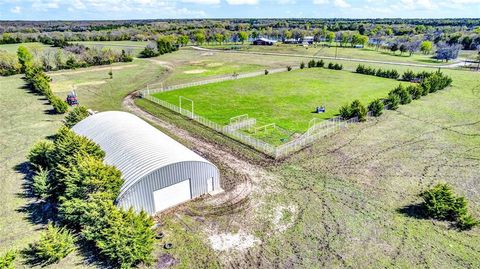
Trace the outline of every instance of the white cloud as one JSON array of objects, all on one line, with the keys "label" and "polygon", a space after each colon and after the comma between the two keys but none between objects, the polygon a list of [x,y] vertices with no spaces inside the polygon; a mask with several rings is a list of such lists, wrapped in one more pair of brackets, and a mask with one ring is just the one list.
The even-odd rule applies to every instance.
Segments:
[{"label": "white cloud", "polygon": [[12,13],[18,14],[21,13],[21,8],[20,6],[16,6],[10,9],[11,14]]},{"label": "white cloud", "polygon": [[313,0],[313,4],[320,5],[332,4],[336,7],[343,8],[348,8],[352,6],[345,0],[331,0],[333,1],[325,0]]},{"label": "white cloud", "polygon": [[182,0],[180,1],[184,3],[199,4],[206,4],[210,5],[215,4],[219,4],[220,2],[220,0]]},{"label": "white cloud", "polygon": [[226,0],[227,3],[231,5],[254,5],[258,4],[258,0]]},{"label": "white cloud", "polygon": [[402,5],[404,9],[415,10],[417,9],[430,10],[437,8],[437,5],[430,0],[402,0],[400,1],[401,7]]},{"label": "white cloud", "polygon": [[351,5],[344,0],[334,0],[333,2],[334,6],[342,8],[349,8]]},{"label": "white cloud", "polygon": [[281,5],[291,4],[295,4],[297,2],[294,0],[277,0],[277,3]]}]

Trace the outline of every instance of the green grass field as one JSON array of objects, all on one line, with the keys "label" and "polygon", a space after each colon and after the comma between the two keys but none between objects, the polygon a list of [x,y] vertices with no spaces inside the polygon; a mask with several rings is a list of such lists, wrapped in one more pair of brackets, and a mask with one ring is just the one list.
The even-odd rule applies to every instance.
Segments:
[{"label": "green grass field", "polygon": [[[446,64],[431,57],[434,55],[425,55],[421,53],[416,53],[411,56],[407,53],[400,54],[400,52],[393,53],[390,51],[382,50],[378,50],[368,47],[364,48],[340,47],[334,47],[315,45],[307,47],[296,45],[277,44],[273,46],[236,45],[211,45],[206,47],[210,48],[225,49],[230,49],[233,47],[240,51],[242,51],[276,53],[293,54],[309,56],[319,56],[332,57],[361,59],[381,61],[410,63],[423,64],[440,65]],[[476,53],[473,51],[462,51],[460,57],[467,58]]]},{"label": "green grass field", "polygon": [[[231,117],[245,114],[257,119],[257,126],[273,123],[289,132],[304,133],[308,128],[309,121],[313,118],[323,120],[331,118],[337,115],[340,107],[357,99],[366,104],[375,99],[385,97],[390,90],[401,82],[395,80],[357,74],[349,71],[340,71],[314,68],[273,74],[265,76],[254,77],[198,86],[168,92],[158,93],[153,96],[179,106],[179,95],[193,100],[195,113],[220,124],[228,124]],[[312,113],[316,107],[325,104],[327,111],[320,114]],[[183,108],[190,109],[191,105],[184,102]]]},{"label": "green grass field", "polygon": [[[188,211],[162,217],[165,237],[156,248],[157,254],[168,253],[180,262],[172,268],[218,267],[235,268],[480,268],[480,228],[461,232],[455,229],[447,222],[424,219],[411,206],[420,202],[418,193],[439,182],[447,182],[453,185],[456,192],[469,198],[469,206],[475,217],[480,218],[480,182],[477,177],[480,166],[480,124],[478,113],[480,106],[480,74],[466,71],[442,70],[454,79],[452,87],[429,95],[365,123],[356,124],[316,143],[285,160],[276,162],[265,160],[254,151],[188,119],[144,99],[137,100],[137,104],[157,117],[211,143],[215,147],[225,147],[258,168],[245,174],[236,170],[237,164],[229,164],[228,160],[212,158],[207,149],[195,148],[177,133],[162,130],[177,140],[202,153],[220,169],[223,181],[229,179],[235,182],[256,177],[252,193],[242,202],[211,213],[201,199],[185,205]],[[25,155],[35,140],[54,134],[63,116],[47,114],[51,108],[44,99],[23,89],[24,83],[20,76],[0,77],[0,175],[0,204],[0,253],[10,248],[21,250],[37,238],[44,222],[39,214],[31,216],[25,206],[31,201],[23,196],[23,174],[15,167],[25,162]],[[208,56],[192,50],[181,50],[154,59],[173,63],[174,69],[167,73],[160,65],[148,60],[139,60],[119,66],[134,64],[138,66],[114,70],[114,79],[105,83],[83,84],[77,88],[81,102],[99,111],[123,109],[121,103],[126,94],[169,76],[169,84],[180,82],[175,80],[183,71],[197,68],[191,61],[208,59],[208,63],[219,62],[226,66],[236,64],[258,66],[262,69],[298,64],[303,58],[218,53]],[[66,71],[52,76],[55,92],[63,98],[68,85],[108,80],[108,70],[89,68]],[[213,251],[208,238],[212,230],[218,233],[236,233],[241,230],[256,237],[261,242],[244,251]],[[62,261],[46,268],[71,268],[96,267],[85,261],[84,256],[74,253]],[[314,69],[301,71],[296,74],[310,73],[317,83],[319,74],[326,76],[330,72],[336,76],[356,77],[384,83],[384,79],[336,71]],[[401,72],[407,70],[435,70],[388,65],[374,65],[383,68],[394,68]],[[174,241],[175,248],[165,251],[160,244]],[[339,61],[350,71],[359,63]],[[184,75],[181,82],[195,81],[202,78]],[[16,268],[30,267],[21,263],[21,257]],[[358,86],[350,80],[339,82]],[[278,229],[278,220],[287,228]],[[294,72],[279,74],[293,77]],[[382,87],[380,91],[388,91],[391,87]],[[256,79],[271,79],[271,75]],[[293,80],[303,81],[303,75]],[[192,216],[190,208],[199,214]],[[260,168],[266,174],[257,174]]]}]

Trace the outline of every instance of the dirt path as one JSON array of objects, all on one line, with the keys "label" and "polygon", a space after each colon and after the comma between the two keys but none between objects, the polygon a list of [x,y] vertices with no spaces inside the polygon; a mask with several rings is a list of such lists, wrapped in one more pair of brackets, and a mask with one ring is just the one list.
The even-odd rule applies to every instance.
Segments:
[{"label": "dirt path", "polygon": [[128,64],[128,65],[108,66],[101,66],[90,68],[86,68],[81,70],[73,71],[52,72],[49,72],[48,75],[51,76],[67,75],[84,73],[88,72],[92,72],[110,70],[120,70],[125,68],[129,68],[139,66],[136,64]]},{"label": "dirt path", "polygon": [[291,57],[314,58],[334,60],[339,60],[357,62],[373,63],[384,64],[397,65],[417,67],[438,68],[455,68],[463,65],[464,61],[459,59],[459,62],[446,65],[434,65],[420,64],[400,62],[382,61],[363,59],[354,58],[334,57],[328,56],[308,55],[296,54],[282,53],[262,52],[240,51],[229,51],[213,49],[209,49],[195,46],[191,46],[191,48],[201,51],[218,52],[227,53],[250,54],[262,55],[283,56]]}]

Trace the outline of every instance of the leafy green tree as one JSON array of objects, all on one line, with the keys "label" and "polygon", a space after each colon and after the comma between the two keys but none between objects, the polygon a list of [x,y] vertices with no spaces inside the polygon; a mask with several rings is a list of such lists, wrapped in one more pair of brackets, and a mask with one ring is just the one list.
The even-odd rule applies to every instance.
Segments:
[{"label": "leafy green tree", "polygon": [[189,36],[187,35],[183,35],[179,36],[177,40],[178,44],[182,45],[180,46],[184,46],[188,45],[188,44],[190,40]]},{"label": "leafy green tree", "polygon": [[214,36],[215,40],[218,44],[221,44],[224,40],[224,36],[222,34],[218,33],[217,32]]},{"label": "leafy green tree", "polygon": [[54,95],[52,95],[50,99],[49,99],[52,106],[53,106],[54,110],[57,114],[63,114],[67,112],[69,107],[67,103],[65,101]]},{"label": "leafy green tree", "polygon": [[32,190],[35,196],[40,199],[45,199],[48,197],[49,171],[42,168],[40,168],[33,177],[32,180]]},{"label": "leafy green tree", "polygon": [[33,145],[29,152],[27,156],[27,158],[32,165],[38,169],[43,168],[43,169],[47,169],[51,168],[51,166],[49,162],[49,157],[50,155],[53,151],[55,147],[53,142],[49,140],[40,140]]},{"label": "leafy green tree", "polygon": [[116,207],[112,201],[103,200],[90,206],[91,208],[82,216],[84,224],[84,229],[80,232],[86,239],[94,242],[101,254],[109,258],[111,262],[122,268],[129,268],[141,263],[149,264],[152,260],[152,253],[154,246],[154,242],[155,234],[151,228],[153,225],[153,221],[145,212],[135,213],[132,209],[125,211]]},{"label": "leafy green tree", "polygon": [[11,249],[0,255],[0,268],[3,269],[13,269],[15,268],[14,263],[16,259],[17,255],[17,253],[15,250]]},{"label": "leafy green tree", "polygon": [[393,90],[389,93],[397,95],[400,99],[400,104],[404,105],[410,103],[412,100],[412,98],[410,94],[405,88],[402,84],[398,84],[400,85]]},{"label": "leafy green tree", "polygon": [[380,99],[376,99],[370,103],[367,110],[372,111],[372,115],[376,117],[379,117],[383,112],[384,107],[384,103]]},{"label": "leafy green tree", "polygon": [[87,107],[83,106],[76,106],[66,115],[64,124],[65,124],[66,127],[70,128],[77,124],[79,122],[89,116],[89,113]]},{"label": "leafy green tree", "polygon": [[248,41],[248,33],[243,31],[241,32],[239,32],[238,35],[239,40],[243,45],[247,39]]},{"label": "leafy green tree", "polygon": [[335,33],[330,31],[329,31],[326,37],[326,41],[330,43],[333,43],[335,40]]},{"label": "leafy green tree", "polygon": [[350,105],[346,104],[348,105],[344,105],[340,107],[339,112],[340,116],[344,119],[350,119],[352,114]]},{"label": "leafy green tree", "polygon": [[21,66],[21,71],[24,72],[27,66],[32,64],[33,60],[33,56],[28,49],[28,48],[22,45],[18,47],[17,52],[18,60]]},{"label": "leafy green tree", "polygon": [[367,112],[368,112],[364,105],[358,100],[354,100],[351,105],[350,107],[351,117],[358,117],[358,119],[361,123],[362,122],[366,120]]},{"label": "leafy green tree", "polygon": [[423,41],[420,45],[420,51],[424,54],[430,54],[432,52],[433,48],[433,43],[430,41]]},{"label": "leafy green tree", "polygon": [[73,235],[69,231],[64,228],[55,227],[53,224],[49,223],[46,230],[40,235],[40,240],[30,245],[31,251],[35,257],[40,260],[45,264],[50,264],[58,262],[72,252],[75,248],[75,239]]},{"label": "leafy green tree", "polygon": [[194,38],[195,42],[199,45],[203,45],[204,41],[205,43],[206,38],[205,33],[202,31],[198,31],[198,32],[194,34]]}]

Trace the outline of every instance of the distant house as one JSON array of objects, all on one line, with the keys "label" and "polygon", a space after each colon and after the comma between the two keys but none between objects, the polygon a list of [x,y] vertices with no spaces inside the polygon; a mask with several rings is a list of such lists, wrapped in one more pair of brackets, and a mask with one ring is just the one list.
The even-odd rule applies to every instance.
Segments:
[{"label": "distant house", "polygon": [[312,36],[306,36],[302,38],[302,44],[313,44],[314,42],[314,37]]},{"label": "distant house", "polygon": [[277,42],[274,40],[272,40],[264,38],[258,38],[253,41],[253,45],[266,45],[270,46],[275,44]]},{"label": "distant house", "polygon": [[283,42],[285,44],[299,44],[300,42],[300,40],[299,39],[291,38],[289,39],[284,39]]}]

